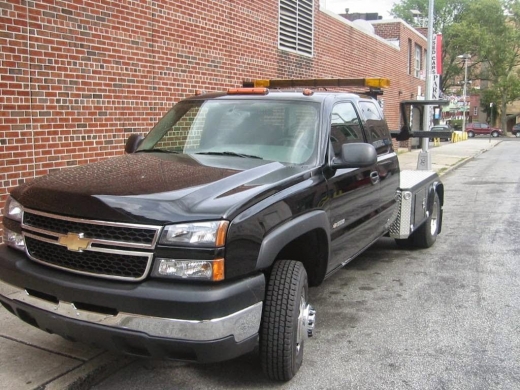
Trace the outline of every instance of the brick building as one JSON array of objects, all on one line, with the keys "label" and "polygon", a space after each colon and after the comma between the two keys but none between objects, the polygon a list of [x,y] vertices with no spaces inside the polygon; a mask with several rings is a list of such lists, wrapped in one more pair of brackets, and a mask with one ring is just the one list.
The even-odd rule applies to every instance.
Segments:
[{"label": "brick building", "polygon": [[181,0],[86,1],[80,0],[0,0],[0,209],[4,204],[8,191],[20,183],[55,170],[96,161],[121,154],[128,134],[135,132],[145,133],[173,103],[199,90],[213,91],[239,85],[243,79],[266,78],[326,78],[383,76],[390,78],[392,85],[384,94],[384,111],[392,129],[399,128],[398,101],[416,97],[420,89],[424,90],[423,75],[426,38],[401,20],[372,21],[374,32],[321,8],[318,0],[211,0],[203,1]]}]

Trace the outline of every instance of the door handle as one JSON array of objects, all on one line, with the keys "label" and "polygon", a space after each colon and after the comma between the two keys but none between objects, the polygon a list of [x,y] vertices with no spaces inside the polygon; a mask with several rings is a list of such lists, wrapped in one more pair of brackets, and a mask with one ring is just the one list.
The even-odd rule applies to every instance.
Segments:
[{"label": "door handle", "polygon": [[379,175],[377,171],[373,171],[370,173],[370,177],[372,184],[374,184],[375,186],[375,184],[379,183],[380,179]]}]

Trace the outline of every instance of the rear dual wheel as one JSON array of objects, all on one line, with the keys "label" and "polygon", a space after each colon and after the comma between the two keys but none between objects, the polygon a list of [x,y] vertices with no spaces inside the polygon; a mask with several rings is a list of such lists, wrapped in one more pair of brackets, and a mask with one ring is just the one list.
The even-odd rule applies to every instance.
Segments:
[{"label": "rear dual wheel", "polygon": [[260,354],[263,371],[270,379],[282,381],[290,380],[298,371],[303,361],[304,343],[307,338],[312,336],[315,319],[315,313],[313,309],[308,303],[308,287],[307,274],[301,262],[288,260],[284,261],[277,261],[274,265],[269,278],[262,316],[260,335]]},{"label": "rear dual wheel", "polygon": [[429,215],[424,223],[418,228],[406,239],[397,239],[395,240],[398,246],[403,247],[407,247],[430,248],[435,242],[440,229],[441,217],[441,207],[439,197],[437,193],[435,193],[432,211]]}]

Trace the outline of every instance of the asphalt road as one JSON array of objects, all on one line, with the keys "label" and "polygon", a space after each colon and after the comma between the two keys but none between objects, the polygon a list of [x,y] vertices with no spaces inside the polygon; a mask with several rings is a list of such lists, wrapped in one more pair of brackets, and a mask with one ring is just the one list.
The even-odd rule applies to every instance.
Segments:
[{"label": "asphalt road", "polygon": [[331,277],[322,286],[311,289],[310,298],[317,311],[317,328],[315,336],[305,344],[304,364],[294,380],[281,384],[268,381],[261,372],[258,356],[254,353],[232,361],[210,365],[198,365],[174,362],[138,360],[93,388],[98,390],[121,389],[262,389],[266,388],[291,389],[520,389],[520,226],[520,142],[511,141],[502,143],[443,177],[446,190],[443,230],[435,245],[427,250],[399,250],[391,239],[381,239],[375,246]]}]

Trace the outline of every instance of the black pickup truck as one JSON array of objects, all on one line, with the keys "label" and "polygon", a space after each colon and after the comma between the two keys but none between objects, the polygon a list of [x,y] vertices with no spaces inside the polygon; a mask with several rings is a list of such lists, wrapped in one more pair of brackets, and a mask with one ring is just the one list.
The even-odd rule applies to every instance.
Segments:
[{"label": "black pickup truck", "polygon": [[[265,81],[246,87],[197,96],[178,102],[145,137],[134,134],[128,138],[125,155],[43,176],[13,189],[3,211],[4,243],[0,249],[0,300],[5,308],[29,324],[65,338],[136,356],[207,362],[227,360],[251,351],[259,344],[260,358],[265,373],[274,380],[290,380],[302,365],[304,341],[314,333],[315,311],[309,303],[308,286],[317,286],[384,235],[395,238],[399,245],[429,247],[434,243],[442,223],[443,186],[436,174],[428,171],[400,171],[390,133],[377,100],[350,93],[303,89],[293,82],[290,91],[279,91],[274,81]],[[376,87],[386,79],[356,79],[337,84]]]}]

